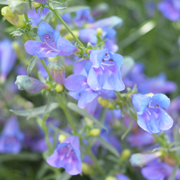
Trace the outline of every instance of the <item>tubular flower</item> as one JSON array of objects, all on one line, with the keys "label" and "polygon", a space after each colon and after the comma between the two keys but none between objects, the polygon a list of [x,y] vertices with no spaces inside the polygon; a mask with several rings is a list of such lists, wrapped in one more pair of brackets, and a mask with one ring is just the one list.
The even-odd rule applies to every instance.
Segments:
[{"label": "tubular flower", "polygon": [[26,75],[19,75],[19,77],[18,75],[15,83],[18,87],[19,90],[24,90],[29,93],[36,93],[42,90],[43,89],[47,89],[48,87],[48,85],[34,78],[30,77]]},{"label": "tubular flower", "polygon": [[120,69],[124,61],[123,57],[121,55],[114,53],[110,52],[109,53],[107,49],[102,49],[104,50],[93,50],[90,55],[90,61],[92,65],[89,71],[87,78],[87,82],[91,89],[94,90],[110,90],[121,91],[125,89],[125,86],[122,80],[121,75]]},{"label": "tubular flower", "polygon": [[0,152],[5,153],[9,153],[16,154],[20,152],[22,144],[24,137],[23,133],[20,131],[19,126],[18,119],[17,121],[16,117],[11,117],[7,122],[4,127],[2,133],[0,137]]},{"label": "tubular flower", "polygon": [[165,130],[169,130],[173,125],[173,120],[167,113],[164,109],[168,109],[170,104],[170,100],[166,95],[162,94],[158,94],[154,95],[152,93],[149,97],[149,95],[144,95],[138,94],[133,96],[132,102],[137,112],[137,122],[140,127],[151,134],[156,133],[158,133]]},{"label": "tubular flower", "polygon": [[79,140],[77,136],[71,136],[67,138],[60,144],[58,146],[55,150],[53,154],[47,159],[47,163],[52,166],[58,168],[62,167],[65,168],[66,172],[72,175],[76,175],[82,172],[82,164],[80,156],[81,155],[80,150]]},{"label": "tubular flower", "polygon": [[78,106],[83,109],[84,107],[85,109],[86,105],[94,100],[99,96],[101,96],[105,98],[114,98],[115,95],[113,91],[109,91],[105,90],[101,91],[95,91],[90,88],[87,82],[87,77],[82,75],[75,74],[70,76],[66,79],[64,86],[69,90],[70,90],[69,95],[78,100]]},{"label": "tubular flower", "polygon": [[38,41],[28,40],[25,44],[25,49],[28,54],[32,55],[36,55],[40,58],[51,57],[53,57],[57,55],[63,56],[67,56],[74,52],[75,50],[75,46],[72,45],[72,43],[65,39],[61,37],[59,31],[55,30],[48,24],[44,22],[43,22],[39,24],[38,28],[37,33],[39,37],[42,42]]}]

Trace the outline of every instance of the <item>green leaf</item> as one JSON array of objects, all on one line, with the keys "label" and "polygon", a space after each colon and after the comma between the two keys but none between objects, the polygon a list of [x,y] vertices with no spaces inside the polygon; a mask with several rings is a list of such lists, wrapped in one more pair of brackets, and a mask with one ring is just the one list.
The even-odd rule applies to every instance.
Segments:
[{"label": "green leaf", "polygon": [[29,8],[32,9],[32,7],[31,0],[28,0]]},{"label": "green leaf", "polygon": [[30,75],[33,69],[37,63],[37,62],[39,59],[37,56],[33,56],[31,59],[27,69],[27,73],[30,77]]},{"label": "green leaf", "polygon": [[61,180],[59,179],[65,180],[69,180],[72,176],[69,174],[65,172],[64,172],[59,176],[61,177],[57,178],[57,179]]},{"label": "green leaf", "polygon": [[67,7],[57,7],[53,9],[60,10],[67,9]]},{"label": "green leaf", "polygon": [[121,138],[122,140],[128,135],[132,128],[133,124],[135,121],[136,120],[131,120],[131,121],[128,127],[124,133]]},{"label": "green leaf", "polygon": [[175,178],[176,173],[179,167],[179,164],[178,164],[176,165],[175,165],[172,173],[168,180],[174,180]]},{"label": "green leaf", "polygon": [[102,138],[99,137],[97,138],[98,140],[102,145],[102,146],[108,150],[117,157],[120,158],[120,154],[119,153],[113,146],[102,139]]},{"label": "green leaf", "polygon": [[84,117],[86,117],[91,120],[100,127],[105,129],[106,130],[108,129],[101,123],[91,115],[87,112],[84,110],[79,108],[76,104],[70,102],[69,101],[68,106],[71,110],[76,112]]},{"label": "green leaf", "polygon": [[86,9],[90,9],[89,6],[72,6],[74,7],[69,7],[65,9],[57,11],[62,15],[66,13],[70,13],[75,12],[79,10]]},{"label": "green leaf", "polygon": [[[42,114],[44,113],[46,108],[47,108],[47,105],[46,105],[32,109],[28,110],[21,110],[19,111],[10,109],[11,112],[19,116],[27,117],[28,116],[33,116],[37,115]],[[45,113],[48,113],[52,111],[58,107],[59,106],[58,103],[53,103],[51,104],[50,105],[48,111]]]},{"label": "green leaf", "polygon": [[40,159],[42,157],[38,154],[34,153],[27,153],[23,152],[25,153],[13,154],[15,155],[11,154],[6,154],[0,155],[0,162],[9,161],[17,160],[20,161],[36,161]]}]

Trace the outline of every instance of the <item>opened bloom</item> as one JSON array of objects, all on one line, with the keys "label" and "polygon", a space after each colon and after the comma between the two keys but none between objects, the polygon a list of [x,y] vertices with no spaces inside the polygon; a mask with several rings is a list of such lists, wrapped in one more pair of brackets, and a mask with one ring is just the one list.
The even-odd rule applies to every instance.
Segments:
[{"label": "opened bloom", "polygon": [[112,52],[108,52],[107,48],[102,50],[93,50],[90,55],[90,61],[92,66],[91,67],[88,74],[87,78],[87,82],[91,89],[96,91],[99,90],[108,90],[121,91],[125,89],[125,86],[122,80],[120,69],[124,61],[123,57],[119,54],[114,53]]},{"label": "opened bloom", "polygon": [[69,41],[61,37],[59,31],[53,29],[48,23],[43,22],[39,24],[38,28],[37,33],[41,41],[28,40],[25,44],[25,49],[28,54],[32,55],[36,55],[40,58],[42,59],[46,57],[53,57],[57,55],[63,56],[67,56],[71,54],[75,51],[75,46]]},{"label": "opened bloom", "polygon": [[151,94],[145,95],[138,94],[133,96],[132,102],[137,112],[137,122],[140,127],[151,134],[156,133],[158,133],[162,131],[169,130],[173,125],[173,120],[167,113],[164,109],[168,109],[170,104],[170,100],[166,95],[162,94],[154,94],[156,95]]},{"label": "opened bloom", "polygon": [[84,108],[85,108],[87,104],[98,98],[100,96],[102,96],[104,98],[114,98],[115,95],[113,91],[109,91],[105,90],[101,91],[95,91],[92,89],[90,87],[87,82],[87,77],[83,75],[75,74],[74,74],[70,76],[66,79],[64,86],[65,84],[66,89],[70,90],[69,95],[73,97],[73,98],[78,100],[78,106],[83,109]]},{"label": "opened bloom", "polygon": [[47,159],[47,163],[52,166],[58,168],[62,167],[65,168],[66,172],[72,175],[76,175],[82,172],[82,164],[80,155],[81,155],[80,151],[79,138],[76,136],[71,136],[67,138],[60,144],[58,146],[55,150],[53,154]]},{"label": "opened bloom", "polygon": [[0,136],[0,152],[3,153],[9,153],[16,154],[20,152],[22,147],[22,142],[24,138],[24,136],[22,132],[20,130],[18,121],[16,117],[11,117],[7,122],[4,127],[2,132]]}]

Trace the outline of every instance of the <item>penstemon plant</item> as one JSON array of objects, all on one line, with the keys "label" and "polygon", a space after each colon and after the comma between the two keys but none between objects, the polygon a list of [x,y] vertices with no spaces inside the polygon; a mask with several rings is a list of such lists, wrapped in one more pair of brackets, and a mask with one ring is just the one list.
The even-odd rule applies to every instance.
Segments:
[{"label": "penstemon plant", "polygon": [[[1,9],[1,13],[7,21],[12,24],[14,29],[10,34],[14,37],[18,37],[19,41],[13,42],[13,50],[10,41],[6,40],[0,44],[0,49],[5,55],[6,59],[1,58],[2,67],[0,80],[2,88],[6,83],[6,77],[16,62],[16,54],[21,63],[15,83],[19,90],[23,90],[32,95],[24,95],[33,99],[36,105],[43,96],[43,106],[36,107],[28,101],[29,106],[25,107],[27,101],[19,97],[18,102],[22,102],[20,107],[11,106],[5,101],[5,105],[12,113],[9,119],[5,124],[0,139],[0,153],[18,154],[21,150],[23,141],[31,151],[42,153],[43,165],[36,179],[57,179],[67,180],[76,177],[84,179],[89,178],[93,180],[139,180],[145,178],[149,180],[164,179],[180,179],[179,133],[178,123],[173,120],[177,116],[179,99],[175,99],[171,104],[167,94],[177,89],[175,83],[166,80],[163,74],[153,79],[144,75],[142,64],[136,62],[129,56],[117,53],[118,49],[116,38],[116,29],[121,28],[124,20],[116,16],[108,17],[96,21],[88,6],[68,6],[71,2],[65,1],[48,0],[22,1],[0,1],[0,3],[6,5]],[[29,127],[27,132],[20,130],[17,116],[36,121],[36,132]],[[162,2],[157,6],[163,13],[168,6],[168,2]],[[98,6],[94,14],[103,13]],[[179,2],[174,2],[173,7],[180,8]],[[23,72],[28,60],[27,73]],[[134,37],[139,34],[135,32]]]}]

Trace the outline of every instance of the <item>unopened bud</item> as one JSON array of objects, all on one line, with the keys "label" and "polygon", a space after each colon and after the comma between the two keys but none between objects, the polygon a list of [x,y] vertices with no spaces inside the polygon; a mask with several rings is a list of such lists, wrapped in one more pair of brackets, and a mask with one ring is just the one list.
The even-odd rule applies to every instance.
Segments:
[{"label": "unopened bud", "polygon": [[62,134],[61,136],[60,134],[58,138],[59,142],[63,143],[62,142],[68,137],[66,135]]},{"label": "unopened bud", "polygon": [[65,77],[65,69],[63,65],[58,61],[55,61],[51,62],[48,66],[48,68],[55,82],[62,85],[63,83],[64,85]]},{"label": "unopened bud", "polygon": [[107,99],[105,99],[101,97],[99,97],[98,99],[99,105],[100,103],[103,107],[108,108],[113,108],[113,106],[111,102]]},{"label": "unopened bud", "polygon": [[92,136],[99,136],[100,132],[100,130],[98,129],[93,129],[89,131],[89,135]]},{"label": "unopened bud", "polygon": [[83,174],[88,175],[93,174],[93,170],[92,169],[88,164],[84,163],[82,163],[82,170]]},{"label": "unopened bud", "polygon": [[64,88],[63,89],[63,85],[58,84],[55,88],[56,92],[60,93],[61,92],[62,92]]},{"label": "unopened bud", "polygon": [[29,8],[28,2],[23,1],[19,1],[15,0],[16,1],[11,1],[10,7],[13,13],[19,14],[20,15],[24,14],[28,12]]},{"label": "unopened bud", "polygon": [[109,176],[104,179],[106,180],[117,180],[117,178],[112,176]]},{"label": "unopened bud", "polygon": [[32,8],[35,8],[36,9],[41,7],[41,4],[36,2],[33,2],[32,4]]},{"label": "unopened bud", "polygon": [[[68,34],[63,37],[68,40],[72,40],[74,38],[69,32]],[[72,31],[75,36],[78,37],[79,36],[79,32],[77,31]]]},{"label": "unopened bud", "polygon": [[22,28],[24,28],[26,24],[25,23],[23,20],[24,19],[24,15],[20,15],[13,13],[9,6],[6,6],[1,9],[1,13],[5,18],[5,19],[15,26]]},{"label": "unopened bud", "polygon": [[21,75],[17,76],[15,84],[17,85],[19,90],[24,90],[29,93],[36,93],[42,90],[43,89],[48,89],[49,86],[46,84],[34,78],[30,77],[26,75]]},{"label": "unopened bud", "polygon": [[101,28],[97,28],[97,35],[100,36],[102,35],[103,31]]},{"label": "unopened bud", "polygon": [[131,151],[128,149],[124,149],[121,155],[122,159],[125,160],[129,158],[131,154]]}]

